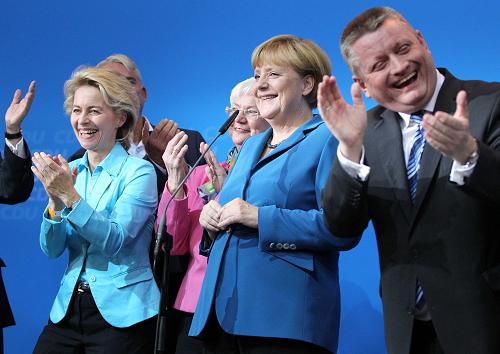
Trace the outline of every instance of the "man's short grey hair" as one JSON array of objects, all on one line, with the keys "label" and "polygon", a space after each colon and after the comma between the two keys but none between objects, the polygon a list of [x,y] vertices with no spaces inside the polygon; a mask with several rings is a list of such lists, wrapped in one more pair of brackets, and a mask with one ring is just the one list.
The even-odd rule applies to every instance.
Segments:
[{"label": "man's short grey hair", "polygon": [[112,63],[117,63],[121,64],[130,71],[135,72],[142,83],[142,76],[136,64],[131,58],[124,54],[118,53],[109,56],[97,64],[96,67],[100,67],[107,64]]},{"label": "man's short grey hair", "polygon": [[230,102],[232,106],[234,102],[234,101],[240,97],[244,95],[248,94],[252,92],[255,81],[256,80],[252,77],[245,80],[237,84],[232,90],[230,96]]},{"label": "man's short grey hair", "polygon": [[353,44],[365,34],[374,32],[388,19],[394,19],[406,24],[411,27],[408,21],[397,11],[389,7],[374,7],[365,11],[353,19],[344,29],[341,37],[340,46],[342,56],[350,68],[351,72],[354,73],[359,66],[359,59],[353,51],[352,48]]}]

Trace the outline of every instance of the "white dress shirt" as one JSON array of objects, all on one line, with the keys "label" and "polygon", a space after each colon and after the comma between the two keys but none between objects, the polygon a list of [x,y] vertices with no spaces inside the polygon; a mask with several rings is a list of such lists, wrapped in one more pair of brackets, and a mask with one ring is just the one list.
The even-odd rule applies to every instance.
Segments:
[{"label": "white dress shirt", "polygon": [[[413,122],[410,122],[410,114],[398,112],[401,118],[400,123],[402,134],[402,141],[405,161],[405,165],[407,165],[411,149],[416,138],[417,124]],[[361,159],[359,163],[352,162],[344,156],[342,154],[339,147],[337,150],[337,154],[340,164],[351,177],[360,179],[362,181],[366,181],[369,175],[370,167],[363,164],[364,156],[364,147],[363,147]],[[471,175],[477,162],[478,161],[473,161],[472,163],[463,165],[456,161],[453,162],[450,174],[450,181],[457,183],[458,185],[462,185],[465,183],[465,179]],[[444,82],[444,77],[440,72],[436,70],[437,74],[437,78],[435,90],[431,100],[422,108],[428,112],[434,112],[435,106],[439,92]]]}]

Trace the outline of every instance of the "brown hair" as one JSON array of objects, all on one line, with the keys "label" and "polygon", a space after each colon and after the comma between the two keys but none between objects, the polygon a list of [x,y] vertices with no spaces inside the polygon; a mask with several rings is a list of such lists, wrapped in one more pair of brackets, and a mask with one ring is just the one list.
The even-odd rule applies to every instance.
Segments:
[{"label": "brown hair", "polygon": [[406,19],[397,11],[389,7],[374,7],[365,11],[349,22],[342,32],[340,43],[341,54],[353,73],[354,73],[358,65],[358,58],[352,50],[352,45],[360,38],[364,35],[375,31],[388,19],[394,19],[399,21],[412,27]]}]

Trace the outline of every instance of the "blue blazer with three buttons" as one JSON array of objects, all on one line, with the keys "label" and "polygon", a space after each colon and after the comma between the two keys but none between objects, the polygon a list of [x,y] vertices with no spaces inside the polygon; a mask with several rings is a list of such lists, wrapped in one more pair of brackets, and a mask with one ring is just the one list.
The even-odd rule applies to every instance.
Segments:
[{"label": "blue blazer with three buttons", "polygon": [[324,225],[323,212],[320,206],[320,192],[324,185],[336,153],[337,143],[319,116],[315,116],[300,127],[287,139],[263,158],[259,158],[271,134],[270,130],[248,139],[243,146],[220,195],[219,201],[221,205],[239,197],[258,207],[258,230],[235,225],[229,231],[218,234],[210,250],[207,271],[189,335],[199,335],[205,327],[210,312],[214,308],[219,323],[226,332],[239,335],[295,339],[316,344],[335,353],[337,347],[340,309],[340,301],[338,277],[338,250],[352,248],[360,239],[339,239],[329,232]]}]

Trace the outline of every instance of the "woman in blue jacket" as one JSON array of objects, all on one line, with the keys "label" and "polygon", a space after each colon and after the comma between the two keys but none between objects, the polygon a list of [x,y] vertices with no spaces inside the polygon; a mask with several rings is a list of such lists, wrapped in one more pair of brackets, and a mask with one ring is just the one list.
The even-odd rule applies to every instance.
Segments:
[{"label": "woman in blue jacket", "polygon": [[207,271],[192,324],[190,334],[202,337],[206,353],[331,353],[337,350],[340,308],[338,273],[338,250],[353,248],[359,239],[340,239],[331,234],[325,227],[320,202],[320,192],[325,183],[336,152],[337,144],[319,116],[311,112],[316,106],[317,87],[323,76],[330,72],[330,62],[324,51],[313,42],[288,35],[282,35],[270,39],[257,47],[252,56],[256,82],[254,92],[260,114],[272,127],[265,132],[249,138],[244,144],[217,202],[213,201],[205,206],[200,217],[200,222],[207,232],[202,247],[209,255]]},{"label": "woman in blue jacket", "polygon": [[38,340],[34,353],[65,353],[88,352],[123,353],[153,353],[155,320],[159,299],[159,293],[151,271],[148,254],[153,224],[153,213],[157,204],[156,175],[151,164],[145,160],[129,156],[121,143],[125,143],[138,115],[139,101],[132,87],[125,77],[104,69],[85,68],[75,72],[65,85],[65,108],[78,141],[86,151],[83,157],[68,164],[60,154],[55,157],[42,153],[34,153],[32,170],[42,183],[49,197],[48,207],[44,213],[40,234],[40,244],[43,251],[50,258],[60,257],[67,248],[69,255],[69,262],[50,314],[50,320]]}]

